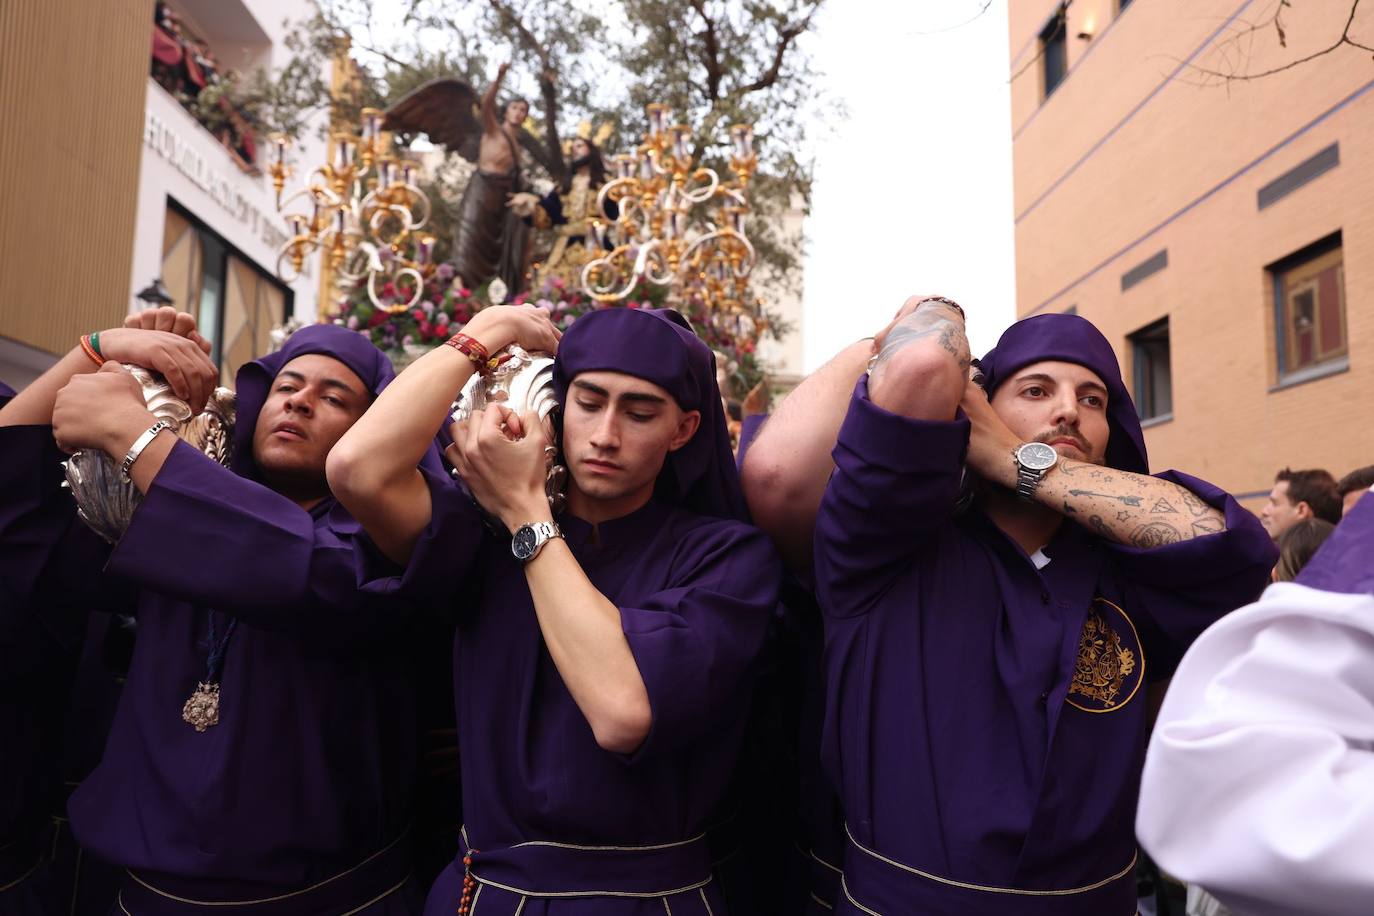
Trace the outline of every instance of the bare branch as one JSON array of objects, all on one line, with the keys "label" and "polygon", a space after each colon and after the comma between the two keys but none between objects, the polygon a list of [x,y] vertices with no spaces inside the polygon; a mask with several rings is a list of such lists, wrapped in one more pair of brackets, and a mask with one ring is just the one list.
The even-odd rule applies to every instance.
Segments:
[{"label": "bare branch", "polygon": [[[1251,81],[1274,75],[1297,67],[1334,52],[1345,45],[1374,54],[1374,49],[1351,38],[1350,34],[1361,0],[1352,0],[1350,11],[1341,34],[1328,46],[1279,66],[1253,73],[1239,73],[1233,69],[1229,72],[1188,65],[1190,71],[1209,80],[1219,80],[1228,85],[1233,82]],[[1247,28],[1217,48],[1229,67],[1231,62],[1226,50],[1228,44],[1238,44],[1241,39],[1250,38],[1246,56],[1253,45],[1254,33],[1273,25],[1280,45],[1287,48],[1287,31],[1282,21],[1282,15],[1285,8],[1291,6],[1290,0],[1279,0],[1273,15],[1257,24],[1248,24]]]},{"label": "bare branch", "polygon": [[732,94],[738,97],[771,87],[776,83],[787,51],[796,38],[808,30],[812,19],[820,7],[820,1],[812,3],[810,10],[800,22],[780,30],[772,62],[768,69],[754,81],[735,90]]},{"label": "bare branch", "polygon": [[[1018,78],[1037,64],[1043,58],[1046,46],[1042,40],[1036,53],[1019,69],[1009,77],[1008,83],[1014,82]],[[1072,0],[1067,0],[1057,10],[1058,28],[1067,31],[1067,10],[1072,4]]]},{"label": "bare branch", "polygon": [[913,34],[920,36],[929,36],[947,33],[963,28],[973,23],[981,17],[989,10],[992,0],[983,0],[982,4],[976,12],[969,18],[959,23],[933,30],[917,30]]}]

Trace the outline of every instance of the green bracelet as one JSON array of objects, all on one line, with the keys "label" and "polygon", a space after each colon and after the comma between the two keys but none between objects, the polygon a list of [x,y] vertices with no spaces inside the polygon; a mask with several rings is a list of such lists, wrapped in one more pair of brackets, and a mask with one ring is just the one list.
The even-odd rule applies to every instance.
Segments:
[{"label": "green bracelet", "polygon": [[103,357],[99,343],[99,332],[93,332],[88,337],[91,347],[97,355]]}]

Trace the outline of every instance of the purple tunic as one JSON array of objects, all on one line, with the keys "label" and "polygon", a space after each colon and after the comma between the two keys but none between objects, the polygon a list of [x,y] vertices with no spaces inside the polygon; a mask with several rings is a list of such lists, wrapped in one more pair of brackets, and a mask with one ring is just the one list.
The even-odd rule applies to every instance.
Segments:
[{"label": "purple tunic", "polygon": [[1272,561],[1272,548],[1254,517],[1212,485],[1174,471],[1164,475],[1225,514],[1228,531],[1145,551],[1099,540],[1067,522],[1043,551],[1050,561],[1040,569],[978,510],[954,515],[969,430],[967,419],[930,423],[890,414],[868,401],[866,378],[858,383],[834,453],[836,468],[823,500],[816,533],[817,594],[826,617],[827,714],[823,739],[823,763],[841,796],[849,834],[839,912],[1127,916],[1135,912],[1133,819],[1146,738],[1146,683],[1168,677],[1186,645],[1212,621],[1259,593]]},{"label": "purple tunic", "polygon": [[[84,849],[131,870],[120,896],[125,909],[140,914],[197,913],[314,916],[344,912],[409,913],[418,909],[408,834],[416,775],[415,658],[426,625],[413,601],[362,584],[362,567],[381,562],[357,522],[331,498],[306,511],[255,480],[250,449],[239,452],[232,472],[181,442],[173,447],[120,542],[110,551],[77,521],[69,523],[42,592],[77,607],[96,607],[131,588],[140,628],[128,677],[103,759],[69,800],[73,832]],[[306,352],[343,359],[375,393],[392,377],[389,363],[360,336],[332,326],[311,326],[293,336],[284,350],[245,367],[238,376],[239,410],[236,440],[246,446],[272,378],[285,362]],[[207,674],[211,626],[221,638],[234,623],[223,657],[219,723],[201,734],[182,720],[182,706]],[[23,427],[0,431],[26,440],[2,474],[57,466],[49,428]],[[72,501],[54,482],[40,497],[72,513]],[[6,547],[2,568],[11,569],[11,551]]]},{"label": "purple tunic", "polygon": [[[644,744],[630,756],[603,751],[565,685],[545,646],[521,565],[510,554],[509,539],[486,535],[472,500],[445,479],[429,475],[435,517],[418,545],[400,587],[452,595],[455,580],[476,600],[461,603],[453,654],[466,842],[475,849],[473,872],[480,884],[476,914],[662,914],[666,899],[675,913],[724,912],[703,834],[717,812],[731,776],[748,712],[754,669],[776,607],[779,563],[767,538],[745,523],[693,514],[655,500],[625,517],[593,527],[569,514],[558,520],[571,550],[593,585],[620,609],[623,627],[650,698],[654,722]],[[438,878],[425,912],[452,916],[459,904],[463,872],[457,862]],[[603,897],[595,891],[618,891],[638,896]],[[662,848],[612,852],[606,846]]]},{"label": "purple tunic", "polygon": [[[50,628],[32,597],[46,561],[50,530],[63,524],[35,498],[45,476],[52,477],[52,468],[14,466],[14,451],[7,447],[17,437],[6,428],[0,430],[0,450],[13,473],[0,474],[0,543],[7,543],[7,563],[0,565],[0,747],[0,903],[0,911],[9,914],[42,913],[44,905],[35,877],[40,861],[40,839],[57,776],[56,758],[64,704],[73,661],[72,626]],[[0,407],[10,400],[15,392],[0,382]]]}]

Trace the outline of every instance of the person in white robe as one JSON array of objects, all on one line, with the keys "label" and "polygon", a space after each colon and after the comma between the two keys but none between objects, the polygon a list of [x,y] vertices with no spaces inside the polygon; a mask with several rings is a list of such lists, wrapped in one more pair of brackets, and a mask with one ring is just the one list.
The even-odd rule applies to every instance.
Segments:
[{"label": "person in white robe", "polygon": [[1222,618],[1195,641],[1176,671],[1147,751],[1137,818],[1138,839],[1166,872],[1208,890],[1239,916],[1368,916],[1374,912],[1374,501],[1358,503],[1295,581],[1272,584],[1258,601]]}]

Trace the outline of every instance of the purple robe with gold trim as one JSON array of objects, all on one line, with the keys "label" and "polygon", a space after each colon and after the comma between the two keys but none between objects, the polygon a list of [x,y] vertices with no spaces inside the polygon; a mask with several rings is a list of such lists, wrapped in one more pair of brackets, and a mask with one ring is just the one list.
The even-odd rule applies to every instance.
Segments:
[{"label": "purple robe with gold trim", "polygon": [[834,453],[836,469],[824,496],[815,536],[818,597],[825,615],[827,700],[822,760],[842,799],[849,835],[838,912],[1122,916],[1135,913],[1133,815],[1147,735],[1146,685],[1167,678],[1189,642],[1213,620],[1259,593],[1273,560],[1272,547],[1256,520],[1229,496],[1203,481],[1174,472],[1164,475],[1225,514],[1228,531],[1146,551],[1104,541],[1067,521],[1044,550],[1041,568],[976,509],[955,514],[969,422],[929,422],[894,415],[869,402],[866,377],[858,383]]},{"label": "purple robe with gold trim", "polygon": [[[399,587],[453,595],[453,581],[463,582],[454,650],[455,696],[461,757],[465,835],[479,885],[476,914],[660,914],[666,897],[674,913],[725,912],[703,834],[717,815],[734,767],[747,717],[756,661],[764,644],[776,605],[779,565],[770,543],[758,530],[737,521],[699,516],[654,500],[627,517],[592,526],[568,514],[558,519],[568,544],[592,584],[620,608],[624,631],[648,691],[654,719],[649,736],[632,755],[602,750],[547,653],[521,565],[510,553],[509,539],[484,534],[480,517],[468,496],[440,477],[429,476],[436,513]],[[457,863],[438,878],[425,912],[450,915],[458,908],[463,872]],[[632,897],[587,894],[598,889],[627,891]],[[611,847],[665,847],[658,851],[607,851]]]}]

